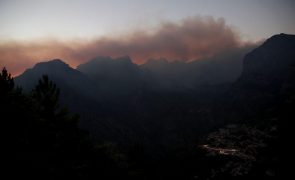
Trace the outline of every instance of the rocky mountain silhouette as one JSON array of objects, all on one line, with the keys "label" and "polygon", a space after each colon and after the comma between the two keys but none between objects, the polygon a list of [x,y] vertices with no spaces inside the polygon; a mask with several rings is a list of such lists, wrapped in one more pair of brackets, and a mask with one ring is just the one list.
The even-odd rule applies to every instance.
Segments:
[{"label": "rocky mountain silhouette", "polygon": [[[235,83],[234,82],[229,92],[227,98],[231,101],[230,105],[235,104],[235,111],[243,114],[250,119],[265,111],[270,111],[276,106],[280,106],[285,96],[289,96],[294,86],[294,80],[295,48],[295,35],[279,34],[273,36],[265,41],[262,45],[252,51],[245,56],[243,64],[243,70],[241,75]],[[289,95],[282,95],[288,90]]]},{"label": "rocky mountain silhouette", "polygon": [[274,83],[282,81],[282,78],[285,78],[287,70],[290,66],[294,65],[295,61],[295,53],[294,49],[295,45],[295,35],[279,34],[280,35],[275,35],[268,39],[259,47],[255,49],[250,53],[245,56],[242,75],[239,80],[239,82],[247,83],[255,85],[255,86],[264,87],[268,86]]},{"label": "rocky mountain silhouette", "polygon": [[225,121],[247,119],[252,116],[256,116],[258,111],[264,112],[275,105],[280,97],[280,93],[293,91],[288,87],[292,86],[294,70],[294,35],[278,34],[266,40],[263,44],[246,55],[243,62],[243,70],[231,70],[238,67],[241,62],[232,59],[242,55],[235,51],[232,56],[228,56],[193,62],[169,62],[165,59],[151,60],[142,65],[135,65],[128,56],[114,59],[109,57],[97,57],[84,64],[79,65],[75,70],[60,60],[54,60],[36,64],[33,68],[26,71],[21,75],[15,78],[16,84],[29,91],[43,74],[47,74],[61,89],[62,102],[68,105],[72,111],[80,114],[82,126],[87,128],[96,137],[119,139],[142,138],[146,141],[153,139],[155,134],[161,134],[162,138],[157,138],[158,143],[172,143],[170,136],[184,133],[192,135],[204,131],[210,127],[223,124]]}]

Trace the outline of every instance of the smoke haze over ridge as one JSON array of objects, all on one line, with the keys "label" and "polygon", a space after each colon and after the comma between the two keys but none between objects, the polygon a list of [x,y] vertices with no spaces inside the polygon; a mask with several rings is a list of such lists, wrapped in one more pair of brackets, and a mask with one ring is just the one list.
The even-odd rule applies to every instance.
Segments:
[{"label": "smoke haze over ridge", "polygon": [[0,62],[1,66],[5,66],[14,74],[18,74],[39,61],[57,58],[63,59],[69,64],[74,67],[96,56],[107,56],[116,57],[125,55],[129,55],[135,63],[140,64],[151,58],[159,58],[163,57],[169,60],[176,60],[189,61],[209,58],[247,46],[252,43],[242,41],[240,33],[231,26],[226,23],[225,19],[221,18],[214,18],[210,16],[195,16],[185,18],[178,22],[172,22],[168,21],[162,22],[154,31],[144,30],[135,30],[125,34],[115,35],[113,37],[107,36],[84,41],[80,39],[68,40],[61,41],[57,39],[49,39],[26,41],[8,41],[0,43]]}]

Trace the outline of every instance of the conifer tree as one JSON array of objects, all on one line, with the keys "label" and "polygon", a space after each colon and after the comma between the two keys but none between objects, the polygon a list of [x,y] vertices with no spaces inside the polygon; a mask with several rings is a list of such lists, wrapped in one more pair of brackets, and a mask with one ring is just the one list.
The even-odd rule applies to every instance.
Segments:
[{"label": "conifer tree", "polygon": [[14,81],[12,77],[11,78],[11,74],[8,73],[5,67],[2,70],[2,74],[0,71],[0,93],[3,94],[1,93],[6,93],[10,91],[14,88]]},{"label": "conifer tree", "polygon": [[51,118],[55,116],[59,108],[59,102],[58,104],[59,96],[59,90],[53,82],[49,80],[48,76],[47,75],[43,75],[39,82],[33,90],[32,93],[33,98],[37,101],[38,104],[42,114],[46,117]]}]

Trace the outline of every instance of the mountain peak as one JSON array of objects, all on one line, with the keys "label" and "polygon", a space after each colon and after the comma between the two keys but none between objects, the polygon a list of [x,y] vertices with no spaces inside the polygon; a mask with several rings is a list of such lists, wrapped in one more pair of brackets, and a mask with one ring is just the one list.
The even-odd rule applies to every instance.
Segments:
[{"label": "mountain peak", "polygon": [[125,64],[133,64],[132,60],[131,59],[128,55],[124,56],[123,56],[116,58],[115,59],[108,56],[98,56],[83,64],[81,64],[76,68],[79,69],[86,65],[95,66],[105,64],[119,64],[117,63],[122,64],[123,62],[123,64],[127,63]]},{"label": "mountain peak", "polygon": [[147,64],[156,64],[160,63],[163,64],[168,64],[169,63],[167,59],[165,58],[160,58],[158,59],[148,59],[146,63]]},{"label": "mountain peak", "polygon": [[61,60],[59,59],[53,59],[53,60],[41,62],[36,64],[34,67],[35,68],[41,68],[45,67],[48,68],[67,68],[70,66]]},{"label": "mountain peak", "polygon": [[115,60],[120,61],[127,62],[131,62],[132,64],[132,61],[130,57],[131,56],[126,55],[124,56],[122,56],[115,59]]},{"label": "mountain peak", "polygon": [[289,66],[295,63],[295,35],[290,35],[281,33],[283,34],[278,34],[273,36],[266,40],[263,44],[246,55],[244,59],[244,63],[243,72],[240,79],[244,81],[250,82],[254,82],[259,85],[266,84],[276,81],[278,78],[283,77],[284,72],[285,73]]},{"label": "mountain peak", "polygon": [[281,34],[276,34],[269,38],[269,39],[276,38],[287,38],[294,37],[295,35],[287,34],[283,33],[279,33]]},{"label": "mountain peak", "polygon": [[76,69],[82,72],[86,72],[91,73],[89,72],[95,73],[99,71],[114,70],[114,68],[121,68],[132,67],[136,65],[134,64],[129,56],[124,56],[114,59],[110,57],[99,56],[83,64],[80,64]]},{"label": "mountain peak", "polygon": [[82,73],[72,68],[67,64],[61,60],[59,59],[52,59],[54,60],[45,61],[38,63],[32,68],[28,69],[23,73],[17,77],[15,79],[16,84],[20,85],[21,86],[26,90],[31,90],[42,76],[43,75],[48,75],[50,80],[54,82],[59,86],[66,87],[66,84],[70,84],[74,86],[75,85],[81,82],[86,83],[87,81]]},{"label": "mountain peak", "polygon": [[94,63],[104,62],[112,60],[113,59],[109,56],[98,56],[92,59],[87,63],[91,63],[89,62]]},{"label": "mountain peak", "polygon": [[149,59],[143,64],[140,66],[147,68],[153,68],[165,66],[168,66],[169,63],[167,59],[163,58],[158,58],[160,59]]},{"label": "mountain peak", "polygon": [[59,59],[52,59],[54,60],[45,61],[37,63],[33,68],[25,69],[27,70],[18,77],[25,76],[29,74],[29,76],[31,75],[38,76],[38,78],[42,76],[40,75],[46,74],[51,76],[51,77],[61,73],[62,74],[70,72],[74,70],[73,68],[72,68],[67,64],[61,60]]},{"label": "mountain peak", "polygon": [[274,35],[268,39],[263,43],[264,46],[272,48],[278,47],[279,48],[283,45],[285,47],[294,47],[294,45],[295,35],[293,35],[281,33],[282,34],[278,34]]}]

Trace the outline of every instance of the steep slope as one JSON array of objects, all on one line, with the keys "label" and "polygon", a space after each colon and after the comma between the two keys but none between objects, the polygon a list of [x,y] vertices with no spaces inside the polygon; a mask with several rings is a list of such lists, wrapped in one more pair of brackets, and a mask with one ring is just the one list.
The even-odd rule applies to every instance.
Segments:
[{"label": "steep slope", "polygon": [[233,112],[237,112],[238,116],[243,116],[247,119],[251,119],[257,117],[258,114],[267,114],[264,112],[275,109],[283,103],[285,96],[283,93],[293,88],[294,90],[294,84],[289,82],[294,82],[295,48],[295,35],[279,34],[273,36],[265,41],[263,44],[245,56],[243,71],[240,77],[233,85],[227,97],[230,102],[230,106]]},{"label": "steep slope", "polygon": [[244,63],[243,71],[241,76],[238,82],[241,83],[245,83],[250,84],[261,87],[266,87],[277,82],[281,82],[285,78],[286,72],[290,66],[295,63],[295,35],[279,34],[280,35],[275,35],[270,38],[264,42],[261,46],[255,49],[250,53],[245,56]]},{"label": "steep slope", "polygon": [[[234,176],[237,178],[248,179],[252,177],[259,179],[278,179],[282,175],[281,168],[283,164],[281,160],[287,157],[292,152],[287,149],[282,154],[282,148],[286,142],[290,141],[292,131],[289,126],[294,121],[295,91],[295,35],[278,34],[268,39],[260,46],[245,56],[243,71],[241,77],[234,83],[232,88],[229,93],[224,97],[226,101],[220,102],[214,102],[213,105],[218,104],[221,108],[214,113],[217,114],[218,119],[222,119],[226,126],[208,135],[204,140],[203,145],[199,146],[200,154],[204,159],[200,160],[199,169],[199,174],[205,174],[206,177],[214,175],[217,179],[229,179]],[[203,166],[205,164],[210,166]]]},{"label": "steep slope", "polygon": [[267,40],[259,47],[255,49],[251,52],[245,56],[244,61],[243,71],[240,77],[234,85],[234,90],[238,93],[245,94],[254,92],[256,93],[273,94],[278,93],[282,85],[288,77],[290,73],[289,72],[292,68],[295,63],[295,35],[280,34],[273,36]]}]

